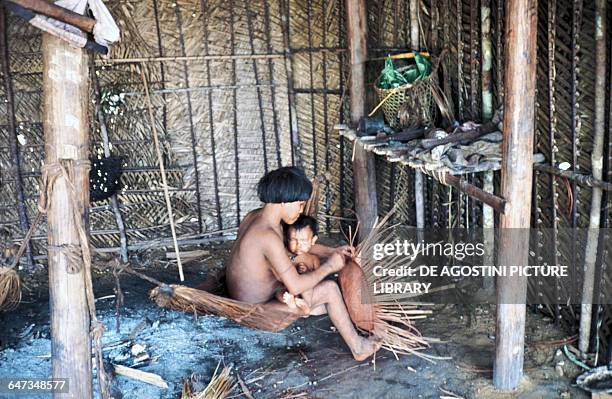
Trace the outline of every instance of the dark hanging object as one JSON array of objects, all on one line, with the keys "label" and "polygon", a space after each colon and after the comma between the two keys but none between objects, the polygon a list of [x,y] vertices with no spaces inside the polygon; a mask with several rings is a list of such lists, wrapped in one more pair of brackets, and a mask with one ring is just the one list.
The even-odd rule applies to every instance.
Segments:
[{"label": "dark hanging object", "polygon": [[90,201],[100,201],[109,198],[121,189],[121,183],[122,165],[124,157],[120,156],[112,156],[105,158],[91,160],[91,169],[89,174],[90,192]]}]

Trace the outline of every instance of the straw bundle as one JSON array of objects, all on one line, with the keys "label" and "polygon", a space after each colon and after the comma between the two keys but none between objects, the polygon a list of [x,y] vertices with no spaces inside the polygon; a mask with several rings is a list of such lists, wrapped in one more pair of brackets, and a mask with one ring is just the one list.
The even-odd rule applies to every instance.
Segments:
[{"label": "straw bundle", "polygon": [[273,332],[277,332],[286,328],[299,318],[299,314],[279,309],[266,304],[251,304],[234,300],[205,291],[179,285],[163,285],[152,290],[149,297],[160,306],[186,312],[192,312],[200,314],[213,314],[226,317],[250,328]]},{"label": "straw bundle", "polygon": [[[373,296],[369,288],[376,282],[392,282],[399,277],[392,277],[378,278],[373,273],[373,268],[378,265],[389,269],[401,266],[405,262],[404,258],[399,257],[390,260],[374,261],[370,254],[374,244],[391,242],[397,238],[393,233],[394,226],[385,227],[393,211],[391,211],[384,219],[376,223],[375,228],[357,248],[361,266],[353,260],[339,272],[339,281],[343,296],[351,319],[360,330],[367,332],[380,340],[383,348],[392,352],[396,355],[401,354],[409,355],[413,354],[429,360],[435,357],[418,352],[430,346],[431,339],[422,337],[420,333],[412,324],[412,320],[426,317],[432,311],[420,308],[427,304],[414,302],[399,303],[397,295]],[[349,237],[351,243],[354,237]]]},{"label": "straw bundle", "polygon": [[5,267],[0,267],[0,313],[14,309],[20,302],[21,298],[21,282],[18,273],[13,268]]},{"label": "straw bundle", "polygon": [[227,398],[234,388],[236,384],[230,374],[232,367],[230,366],[224,367],[221,373],[217,374],[220,365],[218,365],[209,383],[204,390],[198,393],[192,392],[189,381],[185,381],[182,392],[181,399],[222,399]]}]

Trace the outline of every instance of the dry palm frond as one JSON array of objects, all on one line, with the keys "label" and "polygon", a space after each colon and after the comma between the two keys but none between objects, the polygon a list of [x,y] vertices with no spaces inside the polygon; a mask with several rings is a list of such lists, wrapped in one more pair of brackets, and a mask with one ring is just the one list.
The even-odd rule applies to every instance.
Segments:
[{"label": "dry palm frond", "polygon": [[14,309],[19,303],[21,299],[21,282],[18,273],[12,268],[4,267],[0,267],[0,312],[8,311]]},{"label": "dry palm frond", "polygon": [[266,331],[277,332],[287,327],[301,316],[298,314],[273,307],[268,304],[252,304],[238,301],[197,289],[179,285],[161,285],[151,291],[150,296],[159,306],[199,314],[215,314],[228,318],[248,327]]},{"label": "dry palm frond", "polygon": [[[410,265],[405,257],[386,258],[380,261],[374,261],[371,255],[374,244],[380,243],[385,244],[395,240],[397,236],[393,234],[397,225],[387,225],[393,213],[393,209],[381,220],[376,222],[374,227],[370,233],[357,247],[357,254],[358,263],[352,261],[339,272],[339,279],[345,301],[351,318],[358,328],[371,334],[382,342],[382,347],[396,354],[415,355],[430,360],[436,357],[419,352],[429,347],[433,340],[429,338],[424,338],[410,320],[424,318],[432,311],[422,307],[429,304],[410,301],[410,293],[402,297],[398,294],[373,296],[370,292],[370,288],[375,283],[396,281],[402,277],[378,277],[374,275],[373,270],[375,266],[382,266],[387,269]],[[353,242],[353,236],[349,234],[349,242]]]},{"label": "dry palm frond", "polygon": [[232,376],[230,375],[232,367],[231,365],[223,368],[222,373],[217,374],[220,364],[219,363],[209,383],[204,390],[198,393],[192,392],[190,383],[187,379],[184,383],[181,399],[222,399],[227,398],[234,388],[235,386],[235,382]]}]

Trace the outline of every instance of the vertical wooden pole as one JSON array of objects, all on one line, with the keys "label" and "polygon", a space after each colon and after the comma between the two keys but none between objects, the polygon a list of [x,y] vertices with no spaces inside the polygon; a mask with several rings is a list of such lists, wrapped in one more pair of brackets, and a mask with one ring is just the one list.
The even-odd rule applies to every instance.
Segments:
[{"label": "vertical wooden pole", "polygon": [[[22,233],[25,237],[29,229],[29,225],[25,205],[25,200],[23,192],[23,186],[20,171],[21,159],[17,142],[17,133],[13,92],[9,61],[8,36],[6,18],[6,10],[4,6],[0,4],[0,55],[2,71],[4,78],[4,88],[6,100],[9,132],[8,133],[12,164],[12,175],[15,187],[16,203],[20,226]],[[34,265],[30,241],[27,246],[28,261],[31,267]]]},{"label": "vertical wooden pole", "polygon": [[[350,108],[350,119],[352,124],[356,124],[365,114],[365,62],[367,58],[367,45],[366,38],[367,30],[366,9],[365,0],[345,0],[345,5],[347,25],[347,38],[351,66],[349,86]],[[357,215],[361,223],[359,238],[365,237],[371,230],[377,216],[376,180],[374,156],[370,153],[366,152],[363,146],[356,139],[354,146],[353,172],[355,207]]]},{"label": "vertical wooden pole", "polygon": [[[418,229],[423,229],[425,226],[425,213],[424,209],[425,205],[424,194],[424,181],[423,174],[415,169],[414,173],[415,179],[414,183],[415,195],[416,219],[416,224]],[[410,12],[410,35],[411,47],[413,51],[420,51],[419,22],[418,14],[419,12],[419,0],[410,0],[409,6]]]},{"label": "vertical wooden pole", "polygon": [[[491,29],[491,0],[481,0],[481,32],[482,36],[481,45],[481,54],[482,60],[481,64],[482,96],[482,119],[484,123],[490,121],[493,115],[492,67],[493,61],[492,52]],[[483,214],[483,235],[485,247],[485,255],[483,261],[484,265],[493,265],[494,259],[494,212],[493,208],[483,203],[482,215]],[[493,194],[494,188],[494,171],[484,171],[483,191]],[[484,279],[484,290],[493,293],[494,287],[494,278],[488,277]]]},{"label": "vertical wooden pole", "polygon": [[[111,156],[110,147],[110,143],[106,121],[101,105],[101,95],[99,79],[96,74],[93,58],[90,63],[91,75],[95,98],[95,111],[99,123],[101,136],[103,143],[104,156],[107,158]],[[118,197],[116,193],[111,196],[111,204],[119,232],[120,240],[120,252],[121,260],[124,264],[128,262],[128,247],[126,230],[122,215],[120,211]]]},{"label": "vertical wooden pole", "polygon": [[293,74],[292,61],[292,56],[290,42],[290,2],[287,0],[281,0],[281,20],[283,32],[284,58],[285,73],[287,80],[287,96],[288,100],[289,116],[291,128],[292,166],[302,167],[301,156],[301,147],[299,137],[299,127],[297,117],[296,97],[295,95]]},{"label": "vertical wooden pole", "polygon": [[[88,137],[88,117],[89,87],[88,58],[85,50],[73,47],[55,36],[43,33],[43,64],[44,121],[46,165],[54,165],[63,160],[87,161],[89,148]],[[52,250],[48,256],[52,345],[52,375],[56,378],[68,378],[70,393],[65,395],[55,395],[55,397],[92,398],[92,376],[90,326],[90,318],[87,305],[84,268],[75,273],[67,272],[71,262],[63,251]],[[52,191],[48,197],[49,207],[47,215],[48,243],[54,248],[79,245],[79,238],[73,216],[75,202],[88,230],[87,216],[89,204],[89,183],[88,170],[75,167],[74,186],[76,201],[70,199],[71,193],[67,182],[61,175],[57,180]]]},{"label": "vertical wooden pole", "polygon": [[[507,0],[506,8],[505,88],[502,157],[501,192],[507,202],[506,213],[500,216],[500,239],[498,256],[500,265],[528,265],[528,253],[532,181],[533,143],[535,120],[536,39],[537,29],[537,0]],[[525,277],[500,277],[498,281],[496,335],[496,348],[493,381],[497,389],[510,390],[519,386],[523,371],[526,286],[527,281]]]},{"label": "vertical wooden pole", "polygon": [[[596,0],[596,8],[595,25],[596,31],[595,38],[596,42],[595,101],[595,112],[593,146],[591,157],[592,176],[596,179],[601,180],[603,175],[603,155],[605,124],[606,82],[606,0]],[[591,324],[593,296],[595,285],[596,262],[597,258],[602,199],[602,189],[594,186],[592,190],[590,216],[585,255],[584,275],[581,306],[579,348],[584,353],[588,352]]]}]

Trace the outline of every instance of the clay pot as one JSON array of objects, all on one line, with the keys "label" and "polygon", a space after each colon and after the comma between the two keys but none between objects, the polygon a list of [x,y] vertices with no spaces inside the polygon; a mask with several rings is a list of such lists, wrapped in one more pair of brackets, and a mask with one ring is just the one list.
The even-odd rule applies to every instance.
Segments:
[{"label": "clay pot", "polygon": [[356,326],[361,329],[370,332],[374,331],[374,324],[377,319],[376,314],[376,309],[370,289],[367,284],[363,270],[357,263],[351,260],[347,262],[346,266],[339,272],[339,283],[345,303],[351,319]]}]

